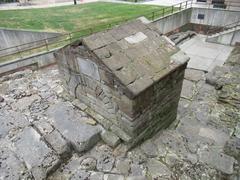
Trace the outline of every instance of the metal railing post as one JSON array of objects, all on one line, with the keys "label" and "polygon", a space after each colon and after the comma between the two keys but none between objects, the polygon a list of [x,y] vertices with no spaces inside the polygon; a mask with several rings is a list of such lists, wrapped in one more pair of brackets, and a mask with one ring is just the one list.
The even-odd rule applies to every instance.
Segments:
[{"label": "metal railing post", "polygon": [[112,25],[110,24],[108,24],[108,28],[106,29],[111,29]]},{"label": "metal railing post", "polygon": [[172,14],[174,10],[174,6],[172,6]]},{"label": "metal railing post", "polygon": [[68,34],[69,38],[69,39],[70,44],[72,40],[71,33]]},{"label": "metal railing post", "polygon": [[181,11],[182,6],[182,2],[181,4],[180,2],[179,11]]},{"label": "metal railing post", "polygon": [[186,0],[185,9],[187,9],[188,4],[188,0],[187,2]]},{"label": "metal railing post", "polygon": [[163,12],[162,13],[164,18],[165,12],[165,8],[163,8]]},{"label": "metal railing post", "polygon": [[154,20],[155,16],[155,12],[152,12],[152,22]]}]

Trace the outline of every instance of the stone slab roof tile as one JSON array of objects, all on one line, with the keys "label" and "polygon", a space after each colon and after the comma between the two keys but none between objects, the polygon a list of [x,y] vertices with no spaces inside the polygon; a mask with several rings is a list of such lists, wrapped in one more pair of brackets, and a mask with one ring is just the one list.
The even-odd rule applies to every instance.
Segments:
[{"label": "stone slab roof tile", "polygon": [[125,67],[127,67],[130,62],[130,60],[126,55],[122,53],[117,53],[119,54],[114,54],[114,55],[108,58],[102,59],[102,60],[104,63],[106,65],[112,70],[115,72],[116,71],[118,71]]},{"label": "stone slab roof tile", "polygon": [[144,24],[139,20],[135,20],[109,30],[102,33],[97,33],[88,37],[83,38],[83,43],[99,58],[121,82],[132,94],[137,95],[137,93],[144,91],[154,81],[158,81],[164,75],[171,70],[171,64],[170,57],[179,50],[171,44],[163,37],[161,35],[152,24]]},{"label": "stone slab roof tile", "polygon": [[139,94],[149,87],[153,84],[153,80],[151,78],[147,77],[143,76],[145,77],[142,77],[138,79],[131,83],[127,86],[131,91],[134,95],[138,95]]},{"label": "stone slab roof tile", "polygon": [[116,41],[112,36],[110,33],[104,32],[101,32],[94,34],[85,38],[83,38],[83,41],[86,46],[87,44],[87,46],[90,50],[94,50],[105,46],[111,43]]},{"label": "stone slab roof tile", "polygon": [[120,70],[119,71],[115,71],[115,75],[120,79],[125,86],[126,86],[132,83],[138,78],[139,78],[139,74],[138,73],[133,67],[134,66],[130,66],[130,65],[126,67],[124,67]]}]

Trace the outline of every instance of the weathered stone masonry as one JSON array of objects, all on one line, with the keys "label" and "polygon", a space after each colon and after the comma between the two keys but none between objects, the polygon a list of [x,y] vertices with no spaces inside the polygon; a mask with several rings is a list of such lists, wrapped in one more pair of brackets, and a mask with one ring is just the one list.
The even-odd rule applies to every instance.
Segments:
[{"label": "weathered stone masonry", "polygon": [[146,139],[159,130],[168,126],[176,117],[176,113],[181,90],[184,73],[187,63],[188,58],[174,46],[154,28],[153,24],[145,24],[138,20],[136,20],[104,32],[97,33],[82,39],[72,44],[61,49],[56,53],[56,57],[65,87],[71,94],[89,107],[86,111],[93,116],[108,130],[113,132],[125,142],[131,146],[142,140]]}]

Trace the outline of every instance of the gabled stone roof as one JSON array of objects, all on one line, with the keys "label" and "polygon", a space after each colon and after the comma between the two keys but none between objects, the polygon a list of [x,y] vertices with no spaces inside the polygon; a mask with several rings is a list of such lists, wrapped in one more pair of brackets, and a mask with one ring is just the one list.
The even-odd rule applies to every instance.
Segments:
[{"label": "gabled stone roof", "polygon": [[135,20],[114,28],[110,30],[104,32],[100,32],[89,36],[83,39],[83,44],[99,58],[112,72],[128,89],[133,95],[139,94],[156,81],[157,81],[168,72],[171,71],[170,62],[170,56],[176,52],[177,48],[175,47],[163,37],[161,35],[159,31],[155,29],[152,24],[144,24],[139,20]]}]

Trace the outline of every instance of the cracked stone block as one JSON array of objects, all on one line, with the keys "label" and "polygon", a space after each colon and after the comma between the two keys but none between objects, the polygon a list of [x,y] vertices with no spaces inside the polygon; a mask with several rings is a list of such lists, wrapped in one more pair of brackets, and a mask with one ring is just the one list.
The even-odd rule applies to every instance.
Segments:
[{"label": "cracked stone block", "polygon": [[100,172],[95,172],[91,173],[91,174],[89,178],[89,180],[103,180],[104,176],[104,173]]},{"label": "cracked stone block", "polygon": [[76,151],[81,152],[88,150],[96,144],[100,139],[100,137],[101,129],[99,125],[93,126],[89,125],[85,123],[81,120],[81,114],[71,106],[67,103],[63,103],[61,102],[59,103],[54,105],[49,108],[47,113],[56,129],[71,143]]},{"label": "cracked stone block", "polygon": [[120,138],[111,132],[109,131],[105,131],[101,133],[101,137],[104,142],[110,146],[114,148],[115,147],[120,143]]},{"label": "cracked stone block", "polygon": [[180,161],[179,157],[175,154],[173,153],[168,153],[165,158],[166,165],[167,163],[168,165],[168,166],[172,168],[175,164],[179,163]]},{"label": "cracked stone block", "polygon": [[181,97],[188,99],[192,99],[195,93],[195,83],[192,82],[188,80],[184,80],[183,83],[182,88]]},{"label": "cracked stone block", "polygon": [[214,86],[217,85],[218,82],[220,78],[225,76],[226,74],[230,72],[230,68],[226,66],[220,67],[221,66],[216,66],[212,71],[207,73],[206,76],[206,83],[207,83]]},{"label": "cracked stone block", "polygon": [[229,138],[229,135],[228,135],[220,130],[216,129],[214,129],[206,127],[201,127],[203,128],[200,128],[199,132],[199,136],[207,138],[214,140],[215,143],[219,145],[224,146],[226,142]]},{"label": "cracked stone block", "polygon": [[195,81],[196,82],[204,79],[205,73],[202,71],[197,70],[193,69],[187,69],[185,70],[185,74],[184,78],[191,81]]},{"label": "cracked stone block", "polygon": [[112,155],[108,154],[103,154],[98,158],[97,163],[97,169],[98,171],[109,172],[112,170],[115,162],[115,158]]},{"label": "cracked stone block", "polygon": [[71,151],[70,146],[70,145],[62,136],[57,130],[55,130],[50,133],[44,136],[45,139],[57,153],[59,155],[64,158],[68,158],[66,157],[70,156]]},{"label": "cracked stone block", "polygon": [[66,162],[61,164],[61,166],[53,173],[47,178],[50,180],[57,180],[62,179],[60,180],[70,179],[71,175],[72,177],[73,175],[79,168],[79,167],[81,160],[78,154],[74,153],[70,159]]},{"label": "cracked stone block", "polygon": [[40,100],[41,98],[41,97],[37,95],[34,95],[30,96],[24,97],[19,100],[15,103],[13,104],[13,108],[15,109],[19,109],[21,111],[28,110],[28,109],[34,101]]},{"label": "cracked stone block", "polygon": [[96,166],[97,162],[95,158],[91,157],[86,157],[86,158],[82,160],[80,165],[82,166],[80,168],[83,170],[95,170],[96,168]]},{"label": "cracked stone block", "polygon": [[189,108],[191,101],[183,98],[181,98],[178,105],[178,114],[177,112],[178,118],[182,118],[183,117],[188,113],[189,113]]},{"label": "cracked stone block", "polygon": [[148,179],[144,176],[129,176],[131,177],[126,177],[126,180],[146,180]]},{"label": "cracked stone block", "polygon": [[228,140],[224,147],[224,151],[227,155],[232,156],[235,158],[236,158],[236,160],[240,162],[240,138],[234,137],[235,136],[231,137],[232,138]]},{"label": "cracked stone block", "polygon": [[5,147],[2,147],[2,142],[0,142],[1,143],[0,148],[1,149],[0,154],[0,179],[5,180],[13,180],[26,179],[31,178],[31,176],[24,164],[18,158],[11,150]]},{"label": "cracked stone block", "polygon": [[19,130],[29,125],[30,124],[25,116],[18,112],[13,111],[9,111],[1,110],[0,108],[0,138],[2,138],[6,136],[8,134],[13,135]]},{"label": "cracked stone block", "polygon": [[119,159],[116,163],[116,165],[115,165],[118,172],[123,175],[128,175],[130,172],[130,167],[131,169],[130,164],[130,160],[126,159]]},{"label": "cracked stone block", "polygon": [[156,145],[150,140],[149,140],[145,142],[140,146],[142,147],[140,147],[142,151],[147,155],[145,156],[152,158],[152,157],[156,157],[158,154],[158,150]]},{"label": "cracked stone block", "polygon": [[225,154],[214,152],[216,151],[211,151],[201,150],[199,153],[199,160],[204,163],[205,163],[210,166],[210,167],[215,168],[220,171],[221,171],[226,174],[232,174],[233,172],[233,168],[235,161],[236,160],[232,157]]},{"label": "cracked stone block", "polygon": [[50,123],[46,121],[48,120],[45,119],[40,119],[39,121],[35,121],[33,122],[33,126],[43,135],[45,135],[51,133],[54,129]]},{"label": "cracked stone block", "polygon": [[[159,136],[154,142],[159,148],[159,149],[165,147],[166,150],[179,155],[185,156],[188,152],[186,148],[182,134],[178,133],[177,132],[172,130],[167,130],[169,131],[163,131]],[[164,150],[163,151],[164,153]]]},{"label": "cracked stone block", "polygon": [[129,176],[136,177],[140,177],[144,175],[144,169],[143,165],[137,164],[136,162],[131,164],[131,168]]},{"label": "cracked stone block", "polygon": [[56,169],[59,165],[60,164],[60,160],[58,156],[53,150],[48,147],[46,143],[42,140],[41,136],[31,127],[27,127],[20,133],[19,133],[15,143],[14,144],[16,148],[16,153],[25,163],[28,169],[32,172],[33,176],[37,179],[42,179],[46,178],[47,174],[52,171]]},{"label": "cracked stone block", "polygon": [[236,137],[240,139],[240,122],[238,122],[235,129],[235,133],[234,133]]},{"label": "cracked stone block", "polygon": [[72,104],[81,110],[84,111],[88,108],[84,103],[82,103],[77,99],[76,99],[71,103],[74,103]]},{"label": "cracked stone block", "polygon": [[85,180],[89,179],[90,174],[91,173],[84,170],[77,170],[74,174],[70,179],[71,180]]},{"label": "cracked stone block", "polygon": [[124,176],[115,174],[104,174],[104,180],[124,180]]},{"label": "cracked stone block", "polygon": [[171,176],[171,172],[168,168],[168,167],[164,165],[164,164],[159,161],[155,159],[149,159],[147,163],[148,171],[148,173],[152,179],[165,178],[170,178]]}]

